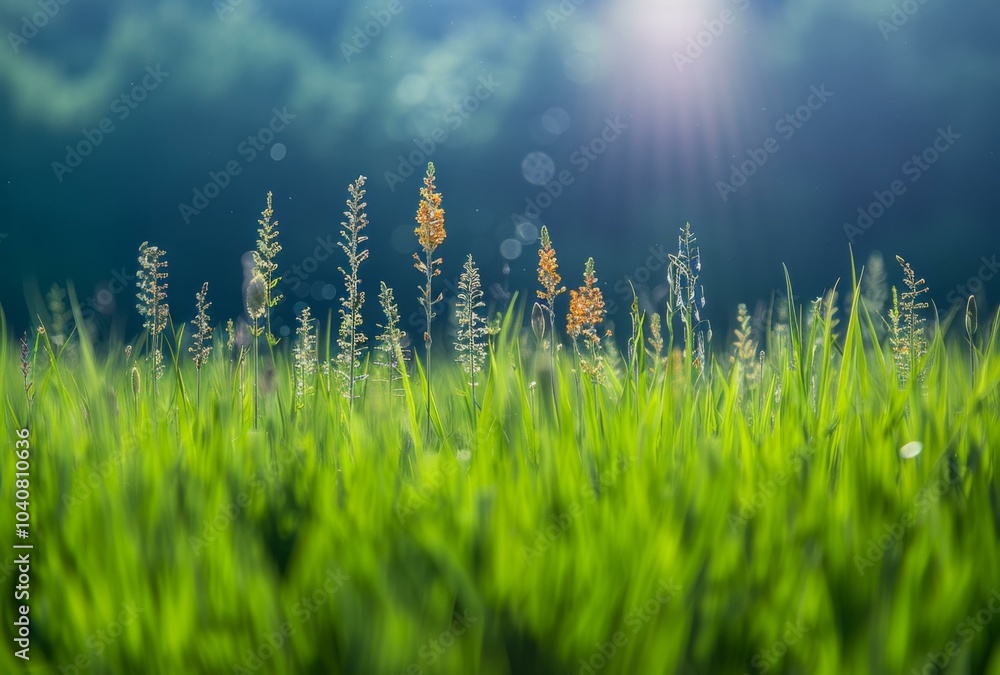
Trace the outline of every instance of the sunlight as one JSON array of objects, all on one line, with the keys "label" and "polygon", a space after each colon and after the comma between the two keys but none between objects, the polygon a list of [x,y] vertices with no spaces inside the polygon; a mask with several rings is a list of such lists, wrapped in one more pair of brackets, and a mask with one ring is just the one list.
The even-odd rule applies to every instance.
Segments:
[{"label": "sunlight", "polygon": [[616,110],[627,110],[638,132],[628,137],[630,175],[654,176],[658,183],[681,185],[693,194],[707,177],[690,170],[707,160],[723,164],[729,159],[727,149],[745,144],[738,134],[739,120],[759,109],[760,86],[751,78],[739,75],[746,70],[739,56],[744,46],[744,37],[753,19],[747,0],[635,0],[615,6],[608,14],[608,41],[618,47],[610,56],[613,61],[612,99]]},{"label": "sunlight", "polygon": [[661,47],[682,43],[699,29],[706,3],[702,0],[637,0],[617,6],[614,11],[613,24],[616,31],[626,31],[630,36],[629,42],[639,43],[645,46]]}]

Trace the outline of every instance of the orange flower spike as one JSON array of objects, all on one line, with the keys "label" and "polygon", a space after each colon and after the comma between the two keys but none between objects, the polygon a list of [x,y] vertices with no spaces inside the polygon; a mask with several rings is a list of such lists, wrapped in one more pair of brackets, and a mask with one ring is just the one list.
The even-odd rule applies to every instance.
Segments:
[{"label": "orange flower spike", "polygon": [[550,308],[552,307],[555,297],[566,290],[565,287],[560,287],[561,277],[558,272],[558,267],[555,250],[551,247],[551,242],[546,225],[541,227],[541,242],[542,246],[539,250],[538,279],[540,286],[545,290],[536,291],[539,298],[546,300]]},{"label": "orange flower spike", "polygon": [[596,284],[597,278],[594,269],[594,261],[591,257],[586,264],[584,276],[584,285],[577,290],[570,290],[570,311],[567,317],[567,332],[573,338],[584,335],[595,344],[600,342],[600,337],[596,330],[596,326],[604,321],[606,310],[602,292]]},{"label": "orange flower spike", "polygon": [[569,312],[566,319],[567,331],[568,335],[575,338],[579,335],[583,322],[584,312],[579,290],[570,290]]},{"label": "orange flower spike", "polygon": [[435,168],[433,163],[429,163],[424,180],[424,187],[420,189],[421,199],[416,217],[418,224],[414,231],[422,248],[427,255],[431,255],[438,245],[442,244],[446,236],[444,225],[444,211],[440,206],[443,197],[436,189],[434,182],[435,178]]}]

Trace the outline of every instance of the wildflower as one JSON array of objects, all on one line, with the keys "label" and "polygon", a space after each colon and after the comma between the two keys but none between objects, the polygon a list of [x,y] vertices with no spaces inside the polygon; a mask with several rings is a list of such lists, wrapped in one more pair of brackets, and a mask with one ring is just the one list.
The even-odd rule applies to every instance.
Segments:
[{"label": "wildflower", "polygon": [[[579,355],[581,371],[589,375],[595,382],[600,380],[602,359],[598,351],[601,339],[596,327],[603,322],[606,312],[602,293],[597,284],[593,258],[589,258],[585,266],[584,283],[579,289],[570,291],[569,313],[567,317],[567,332],[574,341],[574,346],[576,350],[577,338],[583,338],[590,354],[590,361]],[[609,330],[605,335],[611,335]]]},{"label": "wildflower", "polygon": [[482,300],[483,295],[479,272],[470,253],[464,266],[464,270],[460,277],[457,309],[458,331],[455,346],[458,353],[457,360],[471,377],[471,387],[474,404],[476,400],[477,373],[479,373],[485,360],[485,349],[482,339],[486,334],[485,322],[477,310],[485,306]]},{"label": "wildflower", "polygon": [[741,381],[752,386],[759,378],[761,373],[758,369],[756,343],[752,336],[752,320],[745,304],[740,302],[737,309],[737,320],[738,326],[734,331],[733,351],[730,357],[730,363],[739,367],[739,376]]},{"label": "wildflower", "polygon": [[[552,337],[550,345],[555,344],[555,316],[554,303],[557,296],[566,291],[565,287],[560,285],[562,279],[558,272],[558,265],[555,252],[546,226],[541,227],[541,246],[539,250],[538,281],[543,290],[536,291],[539,300],[545,301],[543,305],[536,302],[532,310],[532,327],[540,342],[544,342],[544,323],[540,321],[542,309],[548,314]],[[552,350],[550,346],[550,358],[552,358]],[[538,316],[536,319],[536,308]]]},{"label": "wildflower", "polygon": [[[684,349],[685,363],[690,364],[699,375],[703,373],[706,360],[706,340],[711,341],[711,328],[707,321],[702,321],[700,311],[705,305],[704,288],[698,283],[701,270],[700,249],[696,244],[697,240],[691,229],[690,224],[686,223],[678,238],[678,253],[668,255],[669,261],[667,277],[670,290],[667,315],[669,324],[674,313],[678,313],[684,328]],[[707,336],[701,329],[703,323],[708,325]]]},{"label": "wildflower", "polygon": [[661,316],[655,312],[649,317],[650,336],[647,340],[649,345],[647,352],[650,357],[656,361],[660,361],[663,357],[664,341],[662,331]]},{"label": "wildflower", "polygon": [[392,288],[388,287],[384,282],[380,282],[380,288],[379,301],[385,317],[385,324],[376,324],[383,332],[375,337],[380,344],[375,348],[380,352],[377,364],[386,369],[386,379],[390,396],[402,393],[395,387],[395,382],[402,380],[405,365],[404,342],[406,338],[405,332],[397,326],[400,319]]},{"label": "wildflower", "polygon": [[151,342],[150,352],[151,370],[154,382],[154,397],[156,390],[155,382],[162,374],[162,333],[166,326],[169,316],[169,307],[166,302],[167,272],[162,270],[167,267],[167,262],[162,259],[166,252],[157,247],[148,245],[148,241],[140,245],[139,269],[137,273],[139,292],[137,310],[145,320],[143,324],[144,328],[149,331]]},{"label": "wildflower", "polygon": [[360,279],[358,275],[360,264],[368,258],[369,250],[359,248],[368,238],[361,233],[367,225],[364,183],[367,177],[360,177],[348,187],[351,196],[347,203],[348,210],[343,213],[348,218],[342,225],[340,246],[348,258],[348,269],[338,268],[344,277],[346,295],[341,300],[341,320],[337,344],[340,350],[337,358],[338,372],[341,378],[343,395],[349,399],[351,408],[357,396],[355,392],[357,384],[366,378],[367,374],[359,374],[361,366],[362,345],[368,340],[362,330],[362,309],[366,295],[359,289]]},{"label": "wildflower", "polygon": [[33,387],[33,382],[31,378],[31,370],[30,351],[28,341],[28,335],[26,331],[20,339],[20,352],[21,368],[23,379],[23,384],[27,402],[30,407],[33,397],[32,391]]},{"label": "wildflower", "polygon": [[277,239],[279,232],[276,228],[279,221],[273,221],[272,194],[269,190],[267,194],[266,208],[262,212],[259,221],[257,248],[253,253],[254,269],[254,274],[260,276],[263,281],[264,305],[264,311],[266,315],[267,337],[269,344],[276,345],[279,339],[274,337],[271,331],[270,316],[270,309],[275,308],[283,298],[282,294],[272,295],[273,291],[281,281],[281,277],[274,276],[278,268],[275,258],[282,248]]},{"label": "wildflower", "polygon": [[188,349],[191,354],[197,371],[197,398],[200,407],[201,375],[201,370],[207,361],[212,349],[212,341],[213,329],[210,324],[210,318],[207,312],[212,303],[207,301],[208,282],[204,282],[200,292],[196,294],[196,300],[197,314],[194,320],[194,324],[197,329],[193,336],[194,345]]},{"label": "wildflower", "polygon": [[434,297],[432,290],[432,279],[440,274],[439,266],[443,261],[439,258],[434,258],[435,249],[442,244],[446,235],[444,227],[444,210],[440,207],[442,195],[435,190],[435,166],[429,162],[424,180],[424,187],[420,189],[421,198],[416,217],[418,225],[414,231],[424,254],[423,260],[418,253],[414,253],[415,268],[425,274],[425,285],[420,287],[419,302],[425,313],[426,325],[424,335],[426,355],[425,369],[427,420],[429,429],[431,415],[430,378],[431,322],[435,316],[434,305],[444,297],[441,293]]},{"label": "wildflower", "polygon": [[296,343],[293,351],[296,407],[300,408],[304,406],[305,397],[313,392],[308,384],[317,371],[317,338],[314,328],[314,320],[311,316],[311,307],[305,306],[298,317],[299,325],[296,329]]},{"label": "wildflower", "polygon": [[434,250],[443,243],[446,236],[444,225],[444,211],[441,207],[442,195],[436,191],[435,181],[435,168],[433,163],[429,163],[424,180],[424,187],[420,189],[421,199],[416,218],[418,226],[414,231],[421,247],[427,256],[433,255]]},{"label": "wildflower", "polygon": [[543,290],[536,291],[538,297],[546,302],[548,308],[552,311],[555,298],[567,289],[560,286],[561,278],[558,272],[556,253],[551,244],[551,240],[546,226],[541,226],[541,246],[539,250],[538,281]]},{"label": "wildflower", "polygon": [[596,284],[597,280],[594,270],[594,258],[589,258],[585,266],[584,279],[584,285],[577,290],[570,290],[570,310],[567,316],[567,333],[575,339],[582,336],[595,345],[601,343],[596,327],[603,322],[606,312],[602,292]]},{"label": "wildflower", "polygon": [[892,288],[892,307],[889,311],[890,343],[895,357],[900,387],[906,386],[918,362],[928,351],[923,326],[925,319],[918,314],[918,310],[929,308],[928,303],[920,301],[920,296],[930,291],[923,278],[917,279],[914,271],[909,263],[897,254],[896,259],[903,269],[904,275],[904,283],[908,290],[898,295],[896,288]]}]

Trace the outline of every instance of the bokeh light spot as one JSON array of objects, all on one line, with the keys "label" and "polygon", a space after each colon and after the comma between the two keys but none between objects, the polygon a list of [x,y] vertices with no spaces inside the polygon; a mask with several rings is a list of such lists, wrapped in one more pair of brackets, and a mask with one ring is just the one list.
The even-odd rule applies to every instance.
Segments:
[{"label": "bokeh light spot", "polygon": [[570,115],[566,110],[560,107],[549,108],[543,115],[542,123],[546,131],[554,135],[559,135],[567,131],[570,125]]},{"label": "bokeh light spot", "polygon": [[500,253],[502,257],[508,260],[513,260],[518,258],[521,254],[522,250],[522,246],[521,242],[515,239],[505,239],[500,245]]},{"label": "bokeh light spot", "polygon": [[535,224],[527,220],[521,220],[516,227],[518,238],[524,243],[530,243],[536,241],[539,235],[539,229]]},{"label": "bokeh light spot", "polygon": [[529,183],[541,186],[546,184],[551,181],[555,173],[555,165],[553,160],[548,154],[538,151],[527,154],[522,162],[522,173],[524,177]]},{"label": "bokeh light spot", "polygon": [[429,86],[427,80],[423,76],[415,74],[410,74],[401,79],[396,88],[396,94],[398,99],[405,105],[417,105],[425,101],[429,91]]}]

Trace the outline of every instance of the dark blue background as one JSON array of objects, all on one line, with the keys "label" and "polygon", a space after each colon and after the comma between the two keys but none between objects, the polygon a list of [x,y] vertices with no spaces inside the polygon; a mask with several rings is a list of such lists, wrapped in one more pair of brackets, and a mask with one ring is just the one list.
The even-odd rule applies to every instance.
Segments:
[{"label": "dark blue background", "polygon": [[[446,210],[445,279],[458,276],[466,253],[473,252],[486,284],[504,284],[502,242],[517,239],[524,251],[510,263],[509,288],[534,290],[537,226],[549,225],[567,285],[579,285],[585,257],[593,255],[620,334],[626,330],[627,278],[636,278],[649,302],[663,294],[662,252],[675,250],[677,229],[689,220],[701,242],[707,315],[718,327],[730,326],[737,302],[755,303],[784,285],[781,263],[787,263],[803,302],[817,296],[850,271],[845,227],[898,177],[907,191],[852,244],[859,264],[875,249],[885,253],[890,282],[900,283],[894,253],[910,259],[941,307],[1000,250],[996,213],[1000,104],[1000,4],[990,1],[745,3],[656,0],[553,2],[399,0],[399,12],[348,60],[343,46],[391,2],[320,2],[68,1],[28,39],[23,18],[44,10],[36,1],[6,2],[0,12],[0,193],[3,197],[0,245],[0,302],[19,329],[28,316],[24,285],[73,282],[81,301],[96,300],[104,333],[115,316],[127,334],[139,329],[133,290],[113,282],[123,268],[133,274],[139,244],[146,239],[168,251],[171,305],[177,322],[193,316],[194,293],[208,280],[217,322],[241,312],[242,256],[253,247],[265,193],[273,190],[285,271],[309,258],[322,237],[338,233],[349,181],[368,175],[370,261],[362,268],[370,329],[379,318],[376,297],[380,278],[396,288],[405,324],[417,309],[412,230],[422,169],[391,191],[385,176],[437,126],[449,139],[432,153]],[[526,180],[521,162],[533,152],[544,152],[574,179],[536,221],[518,231],[511,217],[544,190]],[[337,257],[320,264],[298,294],[287,283],[281,323],[290,323],[295,301],[307,302],[324,318],[342,289]],[[232,159],[242,170],[201,213],[186,223],[178,208]],[[736,192],[723,201],[717,184],[771,136],[779,148]],[[79,166],[58,180],[53,165],[107,116],[115,127]],[[903,171],[903,163],[932,144],[941,126],[961,136],[915,183]],[[295,117],[252,162],[237,149],[285,106]],[[775,130],[775,123],[807,102],[812,86],[834,92],[789,139]],[[617,117],[628,127],[583,171],[570,158]],[[443,116],[490,75],[501,84],[454,130]],[[170,74],[122,120],[114,99],[140,85],[148,66]],[[1000,297],[1000,279],[981,277],[980,310]]]}]

